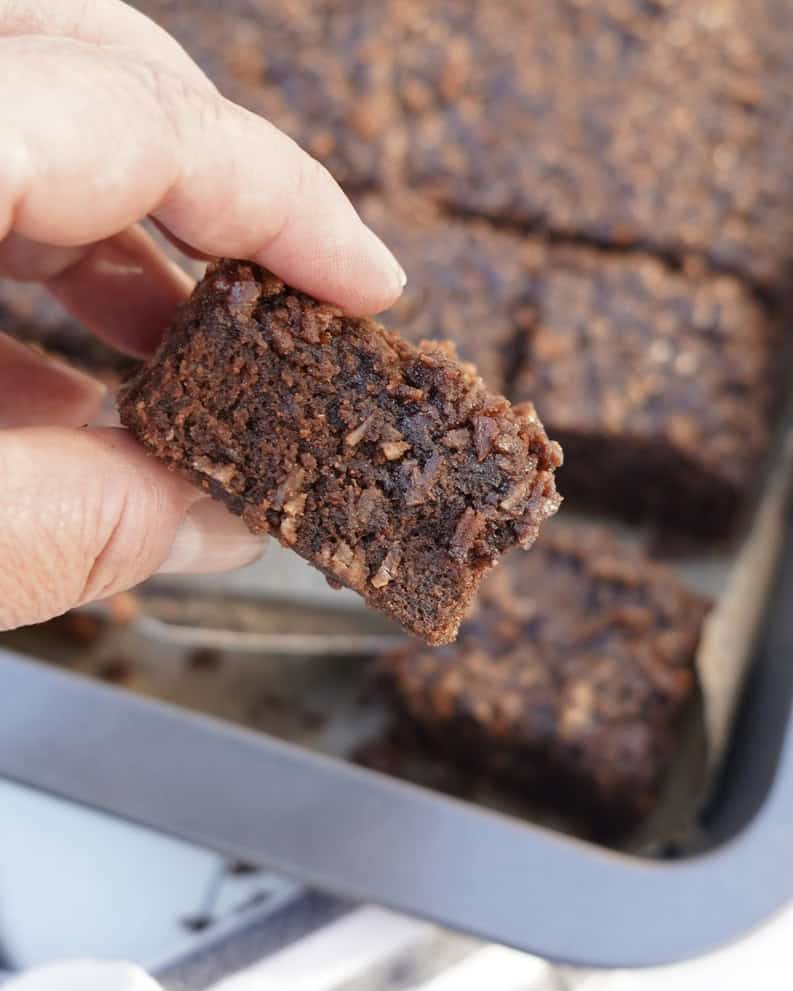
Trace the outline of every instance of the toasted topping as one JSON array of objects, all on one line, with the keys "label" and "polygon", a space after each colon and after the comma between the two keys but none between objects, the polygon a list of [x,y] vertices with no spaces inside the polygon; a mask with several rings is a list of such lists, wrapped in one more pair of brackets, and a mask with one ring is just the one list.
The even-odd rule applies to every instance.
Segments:
[{"label": "toasted topping", "polygon": [[469,506],[459,518],[449,549],[450,556],[455,560],[464,561],[484,527],[486,522],[485,515],[476,511]]},{"label": "toasted topping", "polygon": [[391,461],[398,460],[411,448],[410,444],[404,441],[392,441],[390,442],[383,442],[380,446],[387,461]]},{"label": "toasted topping", "polygon": [[371,579],[371,583],[375,588],[380,589],[386,586],[396,576],[402,557],[402,550],[399,544],[394,544],[388,551],[379,568],[375,574]]}]

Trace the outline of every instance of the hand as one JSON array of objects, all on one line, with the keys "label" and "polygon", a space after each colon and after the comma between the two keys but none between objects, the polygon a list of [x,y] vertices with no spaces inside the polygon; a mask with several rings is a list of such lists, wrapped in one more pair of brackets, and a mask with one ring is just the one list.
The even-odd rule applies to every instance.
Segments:
[{"label": "hand", "polygon": [[[400,294],[405,278],[393,256],[362,222],[329,173],[272,125],[224,99],[171,36],[118,0],[0,0],[0,276],[41,282],[92,331],[124,351],[144,357],[155,348],[178,303],[189,294],[191,283],[137,223],[150,216],[171,238],[201,256],[240,256],[263,264],[290,283],[359,315],[386,309]],[[102,402],[103,388],[85,376],[39,357],[0,334],[0,629],[43,620],[81,603],[127,588],[158,570],[193,572],[237,567],[257,557],[262,546],[225,510],[145,455],[122,430],[79,429],[93,419]]]}]

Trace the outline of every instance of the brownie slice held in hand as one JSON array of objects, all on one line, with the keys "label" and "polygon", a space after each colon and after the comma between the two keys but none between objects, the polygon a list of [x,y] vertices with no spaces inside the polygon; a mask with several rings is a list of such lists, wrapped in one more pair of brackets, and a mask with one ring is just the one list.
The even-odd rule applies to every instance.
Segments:
[{"label": "brownie slice held in hand", "polygon": [[271,533],[323,572],[331,583],[346,586],[432,644],[452,641],[480,581],[505,550],[532,545],[541,523],[559,507],[553,472],[561,462],[561,448],[548,439],[530,403],[512,407],[506,399],[489,393],[471,366],[460,363],[445,344],[412,345],[372,321],[348,316],[287,286],[263,270],[245,262],[224,261],[212,267],[179,314],[159,352],[126,386],[119,399],[122,422],[158,457],[199,484],[243,518],[253,532]]}]

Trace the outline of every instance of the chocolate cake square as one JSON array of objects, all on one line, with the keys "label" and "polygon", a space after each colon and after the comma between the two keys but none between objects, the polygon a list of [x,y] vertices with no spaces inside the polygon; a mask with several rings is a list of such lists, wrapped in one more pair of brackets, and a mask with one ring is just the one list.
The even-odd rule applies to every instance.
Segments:
[{"label": "chocolate cake square", "polygon": [[566,450],[562,484],[573,506],[591,506],[635,520],[646,520],[699,537],[719,537],[728,532],[755,485],[768,447],[772,409],[781,350],[777,323],[736,278],[702,271],[675,271],[653,257],[632,253],[624,256],[590,249],[553,247],[531,278],[537,322],[527,335],[523,362],[513,384],[513,400],[531,396],[544,423]]},{"label": "chocolate cake square", "polygon": [[380,661],[383,682],[412,748],[432,761],[443,760],[464,774],[472,790],[480,780],[500,783],[515,795],[572,818],[602,836],[617,837],[638,823],[653,807],[674,754],[679,723],[695,696],[697,681],[694,660],[707,604],[684,588],[671,573],[599,528],[560,523],[547,526],[530,555],[512,555],[484,582],[472,617],[463,624],[457,644],[432,651],[413,644]]},{"label": "chocolate cake square", "polygon": [[212,267],[182,310],[157,355],[126,385],[118,400],[122,420],[151,452],[225,502],[256,533],[271,533],[325,573],[331,583],[347,586],[432,644],[452,641],[484,573],[510,548],[531,546],[543,521],[559,507],[553,473],[561,462],[561,449],[548,439],[530,404],[512,407],[507,400],[488,391],[471,366],[460,364],[443,344],[412,345],[370,320],[350,317],[287,286],[259,268],[245,262],[225,261]]}]

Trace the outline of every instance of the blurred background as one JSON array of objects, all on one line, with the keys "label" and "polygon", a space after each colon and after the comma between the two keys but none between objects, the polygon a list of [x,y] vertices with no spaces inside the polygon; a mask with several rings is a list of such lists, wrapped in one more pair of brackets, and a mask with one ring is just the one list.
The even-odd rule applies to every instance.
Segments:
[{"label": "blurred background", "polygon": [[[492,388],[516,402],[531,401],[566,457],[558,476],[565,507],[529,555],[513,554],[488,582],[456,646],[424,649],[273,542],[262,563],[228,578],[152,581],[142,589],[34,628],[0,636],[0,646],[146,698],[161,699],[604,847],[669,868],[748,829],[774,781],[791,704],[782,644],[767,647],[768,605],[786,557],[788,480],[786,387],[793,251],[793,5],[784,0],[499,0],[381,0],[141,0],[132,4],[174,34],[227,97],[272,120],[327,165],[368,222],[392,248],[409,276],[405,295],[382,320],[412,340],[451,339]],[[592,975],[484,947],[438,928],[310,893],[298,883],[0,780],[0,970],[11,972],[69,953],[120,956],[172,977],[172,986],[201,987],[312,930],[335,932],[341,958],[365,944],[379,949],[338,974],[320,941],[318,968],[336,983],[298,983],[299,971],[261,971],[256,987],[409,988],[450,970],[448,991],[488,978],[497,988],[644,987],[651,977]],[[135,365],[93,338],[34,285],[0,281],[0,328],[118,385]],[[662,974],[677,987],[728,987],[742,972],[736,950],[727,964]],[[740,949],[754,976],[779,966],[785,922]],[[734,815],[744,752],[764,754],[756,791]],[[198,279],[203,266],[167,248]]]}]

